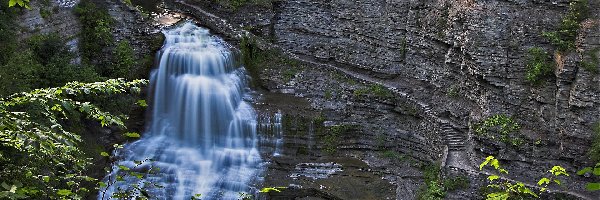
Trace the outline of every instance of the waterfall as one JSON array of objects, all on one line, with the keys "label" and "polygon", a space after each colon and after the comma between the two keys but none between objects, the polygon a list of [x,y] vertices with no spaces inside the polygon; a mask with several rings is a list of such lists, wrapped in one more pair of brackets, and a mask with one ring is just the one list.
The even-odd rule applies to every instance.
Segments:
[{"label": "waterfall", "polygon": [[[148,131],[140,140],[127,145],[116,154],[123,159],[112,168],[112,172],[105,178],[105,182],[116,179],[123,166],[134,169],[160,168],[159,172],[141,177],[129,176],[107,188],[105,198],[131,184],[136,184],[141,187],[146,187],[153,199],[189,199],[196,194],[201,194],[201,199],[237,199],[240,192],[249,192],[249,183],[257,173],[261,159],[257,148],[258,140],[256,130],[257,123],[255,110],[243,98],[248,88],[244,69],[236,65],[228,46],[220,39],[209,34],[208,30],[199,27],[190,22],[186,22],[172,29],[163,31],[166,37],[163,48],[156,54],[160,58],[158,70],[151,75],[154,98],[152,109],[153,118]],[[147,183],[157,184],[161,187],[152,186]],[[153,160],[139,164],[145,159]],[[102,199],[102,192],[98,198]]]}]

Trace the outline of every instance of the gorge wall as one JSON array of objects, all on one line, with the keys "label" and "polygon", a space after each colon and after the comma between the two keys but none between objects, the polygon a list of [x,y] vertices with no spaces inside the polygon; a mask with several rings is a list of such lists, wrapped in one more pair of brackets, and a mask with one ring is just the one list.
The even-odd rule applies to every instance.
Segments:
[{"label": "gorge wall", "polygon": [[[194,14],[200,18],[220,18],[234,27],[242,28],[279,47],[308,66],[300,68],[285,64],[261,70],[261,78],[266,89],[308,98],[313,108],[322,111],[332,123],[360,124],[359,134],[344,136],[340,146],[347,155],[357,155],[358,150],[375,152],[384,149],[396,151],[429,161],[441,160],[449,169],[478,170],[476,166],[488,155],[496,155],[510,172],[510,177],[523,181],[538,180],[546,170],[555,165],[561,165],[573,173],[584,166],[592,165],[587,154],[593,135],[593,127],[598,121],[600,113],[600,78],[597,74],[583,69],[579,63],[587,59],[584,55],[600,47],[599,1],[589,1],[590,14],[578,31],[575,50],[551,55],[557,65],[552,76],[543,79],[542,84],[534,85],[526,80],[528,49],[539,46],[552,54],[556,49],[547,39],[541,36],[543,32],[556,30],[568,11],[569,1],[444,1],[410,1],[370,0],[358,2],[341,0],[333,1],[289,0],[276,1],[271,4],[250,3],[237,7],[230,6],[229,1],[212,2],[187,0],[180,2],[167,1],[180,10]],[[515,146],[476,135],[472,126],[496,114],[511,116],[518,123],[525,142]],[[372,164],[389,173],[393,182],[405,182],[415,174],[406,169],[398,170],[395,165],[374,158]],[[373,83],[379,83],[395,94],[390,98],[373,94],[361,95],[359,91]],[[567,187],[586,195],[581,179],[572,175]],[[357,156],[364,160],[383,156],[376,153],[367,153]],[[399,184],[399,193],[411,190]],[[232,40],[240,39],[239,35],[230,35]],[[209,20],[205,20],[208,26],[215,25]]]},{"label": "gorge wall", "polygon": [[[593,136],[593,127],[600,119],[600,76],[582,68],[580,61],[587,59],[585,55],[600,47],[600,1],[589,1],[590,14],[578,31],[576,49],[552,56],[557,66],[552,75],[536,86],[526,81],[528,49],[539,46],[552,54],[556,49],[541,33],[556,30],[567,12],[569,1],[510,0],[460,1],[438,0],[415,1],[379,0],[349,1],[283,0],[264,3],[250,1],[240,6],[230,6],[233,1],[165,0],[169,8],[196,16],[199,22],[229,41],[239,44],[245,30],[259,37],[261,48],[273,47],[282,49],[293,61],[274,62],[259,71],[260,86],[269,91],[309,99],[307,104],[273,106],[272,111],[279,107],[288,118],[287,125],[294,128],[286,133],[285,159],[275,160],[279,167],[272,167],[267,173],[277,174],[295,166],[296,160],[288,158],[301,156],[326,157],[324,150],[335,146],[335,156],[346,156],[365,161],[370,167],[348,161],[338,161],[358,169],[372,168],[376,174],[395,184],[395,199],[412,199],[422,182],[422,174],[413,162],[398,162],[396,154],[384,156],[393,152],[426,162],[440,161],[450,172],[468,175],[474,179],[470,190],[449,194],[450,199],[476,198],[480,184],[477,166],[488,155],[495,155],[510,172],[509,178],[534,184],[553,165],[562,165],[572,174],[581,167],[594,165],[587,155]],[[129,40],[136,51],[136,60],[152,54],[157,31],[139,11],[119,1],[97,0],[98,4],[105,6],[116,22],[113,34],[116,40]],[[75,44],[79,25],[71,7],[52,1],[57,13],[43,20],[39,10],[27,11],[21,19],[23,27],[29,27],[24,37],[31,33],[59,32]],[[478,136],[472,126],[496,114],[511,115],[521,128],[525,143],[517,146]],[[346,125],[352,127],[334,138],[335,143],[324,142],[299,132],[309,132],[310,120],[324,117],[324,126]],[[594,194],[583,190],[585,179],[573,175],[565,180],[566,187],[584,197],[592,198]],[[344,199],[358,196],[376,198],[389,197],[389,190],[375,194],[357,194],[338,189],[331,194]],[[279,185],[278,176],[267,177],[266,184]],[[380,187],[383,183],[369,185],[365,180],[366,187]],[[357,172],[354,176],[371,176]],[[321,184],[340,184],[316,182],[314,186]],[[358,182],[346,183],[356,186]]]}]

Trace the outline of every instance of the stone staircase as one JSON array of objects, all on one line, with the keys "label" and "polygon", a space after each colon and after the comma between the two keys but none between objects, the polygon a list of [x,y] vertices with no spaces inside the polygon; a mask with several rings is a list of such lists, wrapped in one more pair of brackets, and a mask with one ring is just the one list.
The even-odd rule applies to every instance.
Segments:
[{"label": "stone staircase", "polygon": [[443,124],[441,128],[442,128],[442,132],[444,135],[444,141],[445,143],[448,147],[448,151],[465,151],[466,149],[466,135],[463,134],[455,129],[449,124]]}]

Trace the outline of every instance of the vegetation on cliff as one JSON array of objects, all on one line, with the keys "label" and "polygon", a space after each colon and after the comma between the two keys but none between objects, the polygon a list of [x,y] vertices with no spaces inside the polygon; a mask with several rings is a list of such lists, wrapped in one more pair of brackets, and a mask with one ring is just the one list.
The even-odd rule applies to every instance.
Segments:
[{"label": "vegetation on cliff", "polygon": [[112,79],[104,82],[88,83],[71,82],[62,87],[43,89],[37,89],[30,92],[17,93],[0,99],[0,154],[0,178],[3,182],[4,190],[0,190],[2,197],[13,199],[28,199],[46,197],[55,199],[64,198],[73,199],[80,198],[87,192],[92,191],[95,179],[88,176],[84,173],[90,162],[91,155],[87,155],[80,149],[81,133],[77,133],[77,124],[86,119],[98,121],[103,126],[113,126],[125,129],[124,116],[119,116],[106,112],[101,108],[88,101],[80,101],[89,96],[99,98],[124,93],[138,93],[149,82],[145,80],[126,81],[122,79]]}]

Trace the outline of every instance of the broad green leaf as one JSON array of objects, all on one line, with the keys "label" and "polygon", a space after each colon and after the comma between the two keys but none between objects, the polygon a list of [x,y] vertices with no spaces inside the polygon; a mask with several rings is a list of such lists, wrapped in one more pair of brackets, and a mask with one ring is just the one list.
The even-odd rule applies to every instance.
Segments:
[{"label": "broad green leaf", "polygon": [[586,185],[586,189],[590,191],[595,191],[600,190],[600,183],[587,183]]},{"label": "broad green leaf", "polygon": [[10,186],[4,182],[2,182],[1,185],[5,190],[10,190],[11,186]]},{"label": "broad green leaf", "polygon": [[102,182],[98,182],[98,184],[100,188],[104,188],[108,186],[107,185],[106,183],[101,181]]},{"label": "broad green leaf", "polygon": [[550,179],[543,177],[545,178],[540,179],[537,184],[541,186],[541,185],[545,184],[549,184],[550,183]]},{"label": "broad green leaf", "polygon": [[592,172],[592,168],[591,167],[587,167],[583,169],[578,171],[577,174],[578,175],[584,175],[585,173]]},{"label": "broad green leaf", "polygon": [[499,179],[499,176],[495,175],[490,175],[490,177],[489,175],[487,179],[490,181],[493,181]]},{"label": "broad green leaf", "polygon": [[106,152],[101,152],[100,155],[104,157],[109,157],[110,155]]},{"label": "broad green leaf", "polygon": [[43,176],[42,179],[44,182],[49,182],[50,181],[50,177],[48,176]]},{"label": "broad green leaf", "polygon": [[594,167],[593,173],[594,175],[599,176],[600,176],[600,167],[596,167],[595,169]]},{"label": "broad green leaf", "polygon": [[119,165],[119,167],[118,165],[119,169],[126,171],[129,171],[131,169],[123,165]]},{"label": "broad green leaf", "polygon": [[75,184],[75,182],[74,181],[70,181],[66,183],[68,184],[66,185],[71,186]]},{"label": "broad green leaf", "polygon": [[559,185],[561,184],[561,181],[557,179],[552,180]]},{"label": "broad green leaf", "polygon": [[510,197],[509,193],[505,192],[499,192],[495,193],[491,193],[486,196],[486,200],[506,200]]},{"label": "broad green leaf", "polygon": [[71,190],[63,189],[60,190],[56,193],[60,196],[67,196],[72,194]]},{"label": "broad green leaf", "polygon": [[9,7],[12,7],[16,5],[17,4],[17,0],[9,0]]},{"label": "broad green leaf", "polygon": [[135,103],[138,105],[142,107],[147,107],[148,106],[145,100],[139,100]]}]

